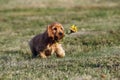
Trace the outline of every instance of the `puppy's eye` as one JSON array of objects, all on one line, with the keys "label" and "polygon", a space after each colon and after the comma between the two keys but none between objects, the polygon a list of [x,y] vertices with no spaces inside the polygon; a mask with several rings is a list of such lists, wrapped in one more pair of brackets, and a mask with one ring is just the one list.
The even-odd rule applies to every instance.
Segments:
[{"label": "puppy's eye", "polygon": [[57,30],[57,28],[53,28],[53,30]]}]

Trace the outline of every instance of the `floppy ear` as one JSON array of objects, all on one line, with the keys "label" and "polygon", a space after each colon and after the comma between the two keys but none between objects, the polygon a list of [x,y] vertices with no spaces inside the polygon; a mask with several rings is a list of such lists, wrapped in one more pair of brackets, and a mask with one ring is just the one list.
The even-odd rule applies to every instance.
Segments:
[{"label": "floppy ear", "polygon": [[52,31],[52,26],[50,25],[48,25],[47,29],[48,37],[52,38],[53,39],[54,39],[54,35]]}]

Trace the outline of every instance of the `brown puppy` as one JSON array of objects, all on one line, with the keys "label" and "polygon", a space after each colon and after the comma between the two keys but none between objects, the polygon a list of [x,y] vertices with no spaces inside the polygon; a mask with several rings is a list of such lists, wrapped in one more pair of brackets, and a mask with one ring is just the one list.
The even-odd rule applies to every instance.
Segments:
[{"label": "brown puppy", "polygon": [[46,58],[51,55],[51,54],[56,53],[56,56],[59,57],[64,57],[65,55],[65,53],[61,45],[62,44],[57,43],[64,37],[64,31],[63,26],[59,23],[53,23],[50,25],[48,25],[47,30],[43,33],[36,36],[31,39],[29,43],[31,51],[32,51],[33,57],[40,56],[42,58]]}]

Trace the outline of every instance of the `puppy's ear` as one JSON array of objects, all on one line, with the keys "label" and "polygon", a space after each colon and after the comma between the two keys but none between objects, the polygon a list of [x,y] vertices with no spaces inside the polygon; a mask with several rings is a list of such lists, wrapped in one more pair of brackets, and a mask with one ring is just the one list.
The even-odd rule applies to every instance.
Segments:
[{"label": "puppy's ear", "polygon": [[53,39],[54,39],[54,35],[52,30],[52,26],[50,25],[48,25],[47,30],[48,37],[52,38]]}]

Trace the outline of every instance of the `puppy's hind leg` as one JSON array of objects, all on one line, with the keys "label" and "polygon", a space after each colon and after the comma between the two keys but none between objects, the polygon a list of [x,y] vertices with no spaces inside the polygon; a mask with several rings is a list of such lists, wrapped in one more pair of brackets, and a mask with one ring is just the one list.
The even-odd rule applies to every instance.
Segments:
[{"label": "puppy's hind leg", "polygon": [[33,58],[37,57],[38,53],[37,52],[34,48],[31,41],[29,43],[30,49],[32,53],[32,58]]},{"label": "puppy's hind leg", "polygon": [[36,50],[32,49],[31,50],[32,54],[32,58],[33,58],[37,57],[38,54]]},{"label": "puppy's hind leg", "polygon": [[47,57],[45,53],[46,52],[39,52],[40,59],[41,58],[47,58]]}]

